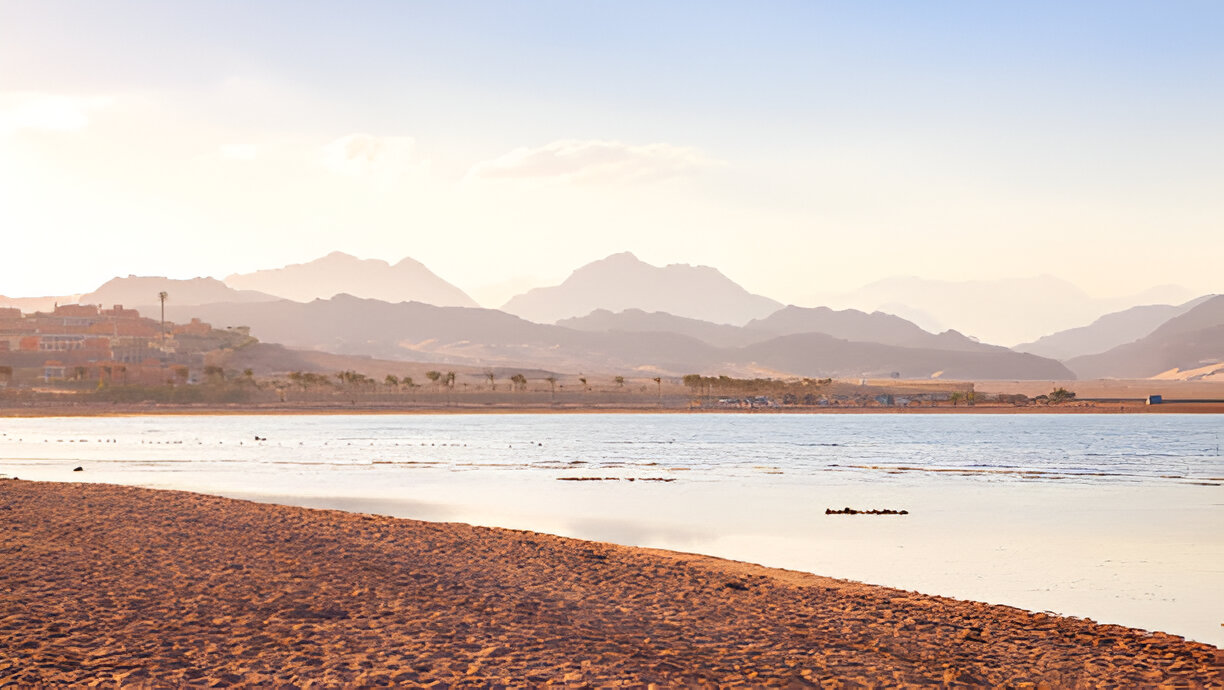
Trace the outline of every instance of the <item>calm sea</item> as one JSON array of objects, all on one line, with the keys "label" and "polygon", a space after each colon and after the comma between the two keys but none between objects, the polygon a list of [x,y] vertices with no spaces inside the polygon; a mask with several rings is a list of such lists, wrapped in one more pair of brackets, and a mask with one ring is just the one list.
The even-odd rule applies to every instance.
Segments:
[{"label": "calm sea", "polygon": [[[483,415],[169,416],[0,420],[0,475],[52,481],[98,481],[188,490],[259,500],[537,530],[577,537],[692,551],[928,592],[1009,604],[1172,632],[1224,645],[1224,611],[1217,594],[1224,590],[1224,418],[1213,415],[708,415],[661,414]],[[830,516],[825,508],[906,509],[906,516]]]}]

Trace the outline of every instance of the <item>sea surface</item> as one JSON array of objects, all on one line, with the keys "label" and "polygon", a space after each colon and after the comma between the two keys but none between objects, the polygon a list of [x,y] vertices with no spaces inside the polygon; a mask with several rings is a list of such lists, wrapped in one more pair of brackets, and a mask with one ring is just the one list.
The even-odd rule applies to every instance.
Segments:
[{"label": "sea surface", "polygon": [[[0,419],[0,476],[39,480],[106,482],[195,491],[255,500],[542,531],[574,537],[696,552],[937,594],[1043,610],[1173,633],[1224,647],[1224,417],[1216,415],[1106,415],[447,414],[286,416],[244,415]],[[907,515],[827,515],[826,508],[907,510]]]}]

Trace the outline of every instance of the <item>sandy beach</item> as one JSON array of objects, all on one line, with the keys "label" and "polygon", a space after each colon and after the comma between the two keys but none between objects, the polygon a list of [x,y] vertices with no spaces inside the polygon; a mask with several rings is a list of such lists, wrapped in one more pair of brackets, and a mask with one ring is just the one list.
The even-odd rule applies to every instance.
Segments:
[{"label": "sandy beach", "polygon": [[311,685],[626,685],[703,683],[842,687],[940,683],[1078,686],[1090,684],[1212,686],[1224,682],[1224,652],[1175,636],[865,585],[706,557],[609,545],[535,533],[270,505],[185,493],[103,485],[57,484],[5,480],[0,492],[0,685]]}]

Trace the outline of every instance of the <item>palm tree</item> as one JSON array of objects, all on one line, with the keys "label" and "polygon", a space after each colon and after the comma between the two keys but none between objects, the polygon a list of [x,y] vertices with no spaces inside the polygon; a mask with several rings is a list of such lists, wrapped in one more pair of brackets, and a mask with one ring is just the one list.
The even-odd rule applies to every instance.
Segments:
[{"label": "palm tree", "polygon": [[165,304],[168,294],[166,291],[160,291],[158,295],[161,307],[161,340],[162,348],[164,351],[165,343]]},{"label": "palm tree", "polygon": [[490,382],[491,390],[496,391],[495,378],[495,372],[492,370],[485,370],[484,375]]},{"label": "palm tree", "polygon": [[658,398],[661,404],[661,377],[654,377],[653,380],[656,383],[658,391]]},{"label": "palm tree", "polygon": [[623,388],[625,381],[625,377],[617,375],[614,380],[618,388]]},{"label": "palm tree", "polygon": [[551,398],[555,399],[555,387],[557,382],[557,378],[552,375],[549,376],[544,379],[550,384],[550,394]]}]

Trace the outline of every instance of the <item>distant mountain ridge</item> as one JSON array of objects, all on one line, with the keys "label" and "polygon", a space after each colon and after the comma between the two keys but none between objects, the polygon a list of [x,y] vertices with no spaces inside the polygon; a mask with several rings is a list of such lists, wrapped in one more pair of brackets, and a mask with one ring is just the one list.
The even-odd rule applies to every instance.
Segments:
[{"label": "distant mountain ridge", "polygon": [[301,302],[331,298],[340,293],[390,302],[416,301],[439,306],[477,307],[476,302],[462,290],[439,277],[418,261],[407,257],[393,265],[378,259],[361,259],[339,251],[309,262],[227,276],[223,282],[233,288],[255,290],[286,299]]},{"label": "distant mountain ridge", "polygon": [[1054,276],[1042,275],[1037,277],[958,281],[902,276],[878,280],[846,293],[813,295],[807,301],[841,308],[849,307],[867,310],[882,310],[902,316],[932,332],[951,327],[987,342],[1009,345],[1034,342],[1038,337],[1090,323],[1104,314],[1142,304],[1179,304],[1196,296],[1181,286],[1157,286],[1135,295],[1116,298],[1094,298],[1072,283]]},{"label": "distant mountain ridge", "polygon": [[575,330],[593,332],[653,333],[666,332],[684,335],[718,347],[736,347],[749,344],[772,336],[742,327],[676,316],[665,312],[647,312],[640,309],[628,309],[615,313],[605,309],[598,309],[585,316],[560,320],[555,325]]},{"label": "distant mountain ridge", "polygon": [[833,310],[826,307],[808,308],[789,305],[761,319],[754,319],[741,327],[680,317],[662,312],[646,312],[633,308],[616,313],[600,309],[586,316],[559,321],[557,325],[584,331],[625,332],[671,332],[683,334],[719,347],[739,347],[786,335],[821,333],[841,340],[877,343],[901,347],[915,347],[959,351],[985,351],[1006,349],[977,342],[955,331],[933,334],[902,318],[880,312],[866,313],[855,309]]},{"label": "distant mountain ridge", "polygon": [[539,323],[554,323],[563,319],[585,316],[598,309],[617,312],[629,309],[659,312],[721,324],[741,325],[753,319],[767,316],[783,306],[780,302],[749,292],[712,267],[675,264],[659,267],[643,262],[631,253],[622,252],[577,268],[561,285],[533,289],[512,298],[501,309]]},{"label": "distant mountain ridge", "polygon": [[1133,342],[1120,345],[1102,353],[1069,359],[1066,363],[1081,378],[1149,378],[1176,369],[1184,371],[1198,369],[1210,364],[1224,362],[1224,295],[1215,295],[1202,300],[1191,309],[1167,321],[1149,334]]},{"label": "distant mountain ridge", "polygon": [[856,309],[834,310],[827,307],[806,308],[791,305],[784,308],[763,319],[757,319],[747,323],[746,328],[778,335],[793,335],[811,333],[820,333],[844,340],[876,343],[901,347],[913,347],[960,351],[985,351],[1006,349],[980,343],[952,330],[939,334],[934,334],[901,317],[877,311],[869,314]]},{"label": "distant mountain ridge", "polygon": [[1087,325],[1047,335],[1033,342],[1017,345],[1012,349],[1065,361],[1077,357],[1101,353],[1147,336],[1167,321],[1188,311],[1212,296],[1208,295],[1180,305],[1143,305],[1104,315]]},{"label": "distant mountain ridge", "polygon": [[188,279],[173,279],[156,276],[129,276],[125,278],[119,277],[109,280],[93,292],[80,296],[79,301],[84,304],[98,304],[109,306],[120,304],[132,307],[159,304],[159,292],[168,292],[167,303],[179,305],[196,305],[223,302],[241,303],[246,302],[265,302],[278,300],[275,296],[251,290],[237,290],[213,278],[203,277]]},{"label": "distant mountain ridge", "polygon": [[51,312],[56,304],[69,304],[78,303],[83,295],[77,294],[75,295],[24,297],[9,297],[0,295],[0,308],[15,308],[20,310],[24,313],[42,312]]},{"label": "distant mountain ridge", "polygon": [[1072,373],[1056,361],[988,346],[972,352],[847,341],[824,334],[786,335],[743,346],[716,346],[686,334],[670,332],[584,331],[560,326],[535,323],[501,311],[475,308],[439,307],[415,302],[395,303],[339,295],[329,300],[206,305],[194,309],[197,315],[217,326],[250,326],[256,338],[292,347],[413,361],[429,361],[484,366],[532,366],[554,370],[652,372],[674,375],[699,372],[739,375],[888,376],[923,378],[936,374],[951,378],[1068,379]]}]

